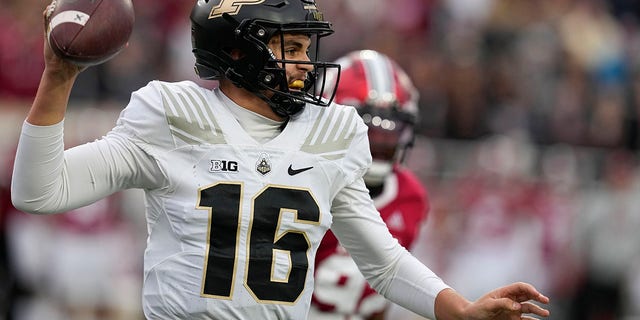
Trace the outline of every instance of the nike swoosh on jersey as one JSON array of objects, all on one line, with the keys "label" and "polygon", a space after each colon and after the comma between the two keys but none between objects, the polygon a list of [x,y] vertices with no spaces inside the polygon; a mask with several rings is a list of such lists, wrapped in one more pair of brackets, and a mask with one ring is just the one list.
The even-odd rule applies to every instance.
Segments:
[{"label": "nike swoosh on jersey", "polygon": [[291,164],[288,168],[288,174],[291,176],[293,176],[303,172],[309,170],[313,168],[313,166],[310,167],[306,167],[298,169],[293,169]]}]

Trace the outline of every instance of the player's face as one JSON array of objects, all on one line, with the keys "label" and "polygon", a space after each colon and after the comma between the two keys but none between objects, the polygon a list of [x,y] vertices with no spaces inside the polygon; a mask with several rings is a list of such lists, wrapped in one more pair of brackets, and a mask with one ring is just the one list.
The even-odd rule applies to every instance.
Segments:
[{"label": "player's face", "polygon": [[[285,34],[282,38],[278,35],[274,36],[269,43],[270,48],[276,57],[278,59],[303,62],[309,62],[310,60],[308,53],[311,44],[311,40],[309,36],[301,34]],[[285,69],[289,86],[289,90],[298,91],[304,87],[304,81],[306,78],[308,73],[313,70],[313,65],[305,63],[285,63]]]}]

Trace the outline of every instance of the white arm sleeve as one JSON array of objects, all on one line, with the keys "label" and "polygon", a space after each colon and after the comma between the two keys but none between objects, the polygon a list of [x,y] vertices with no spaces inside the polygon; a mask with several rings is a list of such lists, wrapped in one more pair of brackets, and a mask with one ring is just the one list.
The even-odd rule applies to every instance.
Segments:
[{"label": "white arm sleeve", "polygon": [[417,259],[393,238],[384,222],[375,208],[362,179],[358,179],[339,193],[334,200],[332,211],[334,218],[332,230],[342,244],[348,251],[371,286],[379,293],[395,303],[423,316],[435,319],[434,310],[435,298],[440,291],[449,287],[434,273]]},{"label": "white arm sleeve", "polygon": [[121,134],[112,132],[107,136],[99,140],[72,148],[64,152],[63,131],[63,122],[50,126],[37,126],[24,122],[17,150],[12,180],[11,195],[14,206],[19,210],[32,213],[45,214],[63,212],[90,204],[110,194],[123,189],[137,187],[144,188],[159,184],[162,175],[155,161],[133,143]]}]

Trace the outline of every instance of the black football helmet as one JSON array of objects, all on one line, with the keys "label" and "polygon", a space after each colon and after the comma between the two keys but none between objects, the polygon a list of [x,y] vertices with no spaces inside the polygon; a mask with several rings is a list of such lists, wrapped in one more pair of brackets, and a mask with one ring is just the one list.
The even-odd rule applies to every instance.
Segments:
[{"label": "black football helmet", "polygon": [[[277,114],[285,117],[299,113],[307,102],[321,106],[327,106],[332,102],[334,92],[327,93],[323,85],[315,80],[329,69],[340,71],[338,64],[317,61],[320,39],[333,33],[332,25],[323,19],[323,15],[318,9],[314,0],[197,0],[191,12],[193,51],[196,59],[195,70],[201,79],[215,80],[225,77],[237,86],[244,88],[266,101]],[[303,34],[311,36],[310,61],[298,61],[278,59],[268,47],[269,40],[274,36],[282,36],[286,34]],[[305,64],[313,65],[313,69],[307,77],[304,86],[301,90],[289,90],[285,69],[286,63]],[[239,49],[244,55],[239,59],[233,59],[230,53],[232,49]],[[265,96],[265,91],[274,92],[271,97]]]}]

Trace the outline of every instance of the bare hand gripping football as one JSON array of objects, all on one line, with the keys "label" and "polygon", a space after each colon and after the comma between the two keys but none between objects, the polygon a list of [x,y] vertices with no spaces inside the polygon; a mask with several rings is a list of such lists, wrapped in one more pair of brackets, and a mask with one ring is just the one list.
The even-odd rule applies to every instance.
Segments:
[{"label": "bare hand gripping football", "polygon": [[126,45],[132,32],[134,21],[134,12],[132,0],[54,0],[48,8],[47,40],[56,55],[74,64],[84,67],[100,64],[116,56]]}]

